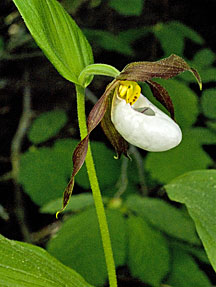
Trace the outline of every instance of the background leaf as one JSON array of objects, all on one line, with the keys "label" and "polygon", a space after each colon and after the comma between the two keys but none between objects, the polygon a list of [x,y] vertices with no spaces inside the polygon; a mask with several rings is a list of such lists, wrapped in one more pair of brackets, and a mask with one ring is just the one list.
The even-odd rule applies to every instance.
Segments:
[{"label": "background leaf", "polygon": [[93,63],[93,57],[91,48],[82,32],[70,16],[56,0],[30,0],[26,1],[20,0],[14,0],[14,2],[17,7],[33,37],[39,46],[51,62],[62,76],[71,82],[78,83],[78,77],[83,68]]},{"label": "background leaf", "polygon": [[[19,181],[23,186],[26,192],[36,204],[42,206],[55,199],[57,199],[62,196],[64,190],[70,177],[72,169],[72,154],[79,140],[62,139],[64,140],[57,140],[53,147],[31,148],[21,156],[19,179]],[[97,142],[92,142],[91,144],[96,166],[97,174],[102,190],[112,186],[117,182],[119,176],[116,171],[120,168],[121,161],[114,159],[114,152],[108,149],[103,143]],[[90,188],[88,177],[85,164],[75,178],[75,182],[82,187],[86,189]]]},{"label": "background leaf", "polygon": [[[117,160],[114,158],[115,154],[112,150],[108,149],[103,143],[99,142],[91,142],[92,151],[95,164],[98,178],[101,189],[103,190],[108,187],[114,185],[117,181],[119,177],[118,171],[120,167],[121,161],[122,160]],[[75,182],[81,186],[82,187],[86,189],[90,188],[90,186],[87,173],[86,166],[84,165],[79,172],[75,178]]]},{"label": "background leaf", "polygon": [[0,272],[0,286],[21,287],[43,286],[50,287],[58,287],[62,286],[75,287],[79,286],[82,287],[86,287],[90,286],[82,277],[73,270],[65,266],[58,261],[53,257],[49,255],[46,251],[41,248],[25,243],[18,242],[6,239],[0,234],[0,255],[1,259]]},{"label": "background leaf", "polygon": [[[80,210],[94,205],[94,202],[93,197],[91,193],[81,193],[83,194],[73,195],[67,206],[63,212],[67,211],[66,212],[70,211],[75,212],[80,211]],[[62,198],[63,197],[56,199],[49,202],[43,206],[40,210],[40,212],[45,213],[57,214],[55,213],[62,208]]]},{"label": "background leaf", "polygon": [[95,29],[85,29],[84,32],[89,41],[93,45],[98,44],[96,45],[108,51],[113,51],[117,52],[121,54],[128,55],[132,55],[133,53],[132,47],[131,47],[129,43],[127,43],[120,38],[119,37],[118,35],[114,35],[114,34],[107,31]]},{"label": "background leaf", "polygon": [[134,212],[147,221],[153,226],[164,232],[170,236],[186,241],[192,244],[201,244],[196,234],[194,224],[192,220],[184,214],[181,210],[174,207],[162,200],[154,198],[142,197],[135,195],[131,195],[133,196],[129,196],[126,202],[127,207]]},{"label": "background leaf", "polygon": [[133,42],[149,34],[150,30],[148,27],[144,27],[138,28],[134,29],[129,29],[125,31],[124,30],[118,33],[113,34],[112,32],[96,29],[84,29],[84,33],[89,41],[95,48],[96,49],[98,49],[98,46],[103,49],[109,51],[114,51],[120,54],[131,56],[135,54],[133,47]]},{"label": "background leaf", "polygon": [[196,263],[192,257],[181,249],[172,249],[172,268],[171,273],[167,282],[166,283],[171,286],[176,287],[208,287],[212,286],[212,285],[207,276],[204,272],[199,269]]},{"label": "background leaf", "polygon": [[192,128],[194,129],[183,130],[183,139],[179,146],[174,149],[161,153],[148,153],[147,157],[145,161],[145,165],[146,169],[150,172],[152,177],[163,183],[167,183],[174,178],[186,172],[193,170],[204,169],[213,163],[213,161],[209,155],[202,149],[202,144],[211,144],[215,143],[216,139],[215,133],[212,132],[207,129],[203,128]]},{"label": "background leaf", "polygon": [[159,284],[168,271],[169,269],[169,253],[166,241],[162,234],[148,226],[146,222],[140,217],[130,216],[128,219],[128,233],[129,247],[128,262],[130,270],[132,275],[153,286],[159,286]]},{"label": "background leaf", "polygon": [[[55,237],[49,241],[47,248],[50,253],[60,260],[60,261],[76,270],[85,277],[87,281],[99,286],[103,285],[107,278],[107,274],[104,255],[95,210],[92,208],[72,217],[64,223],[62,227]],[[111,238],[115,261],[116,267],[123,265],[125,262],[126,235],[125,226],[125,220],[120,212],[116,210],[107,210],[107,217]]]},{"label": "background leaf", "polygon": [[216,57],[213,51],[208,48],[204,48],[199,51],[194,55],[192,63],[199,69],[202,68],[208,67],[212,65],[216,59]]},{"label": "background leaf", "polygon": [[42,114],[34,120],[28,132],[28,137],[31,142],[35,144],[41,143],[49,139],[57,134],[60,130],[66,123],[67,121],[67,117],[66,113],[62,110],[53,110],[55,111],[50,111]]},{"label": "background leaf", "polygon": [[[154,26],[152,30],[153,32],[160,42],[161,45],[164,53],[164,56],[168,56],[173,53],[174,53],[180,56],[184,56],[183,55],[185,44],[185,38],[187,38],[200,45],[204,43],[204,41],[202,38],[196,31],[180,22],[176,21],[169,21],[171,22],[165,24],[163,23],[159,23]],[[170,39],[175,39],[175,41],[170,41]]]},{"label": "background leaf", "polygon": [[165,186],[165,188],[171,200],[177,201],[185,204],[187,208],[189,213],[194,221],[199,235],[202,241],[210,261],[215,271],[216,269],[216,227],[215,223],[216,219],[216,211],[215,207],[216,197],[216,170],[202,170],[198,171],[190,172],[177,178]]},{"label": "background leaf", "polygon": [[135,0],[131,1],[123,0],[110,0],[109,2],[109,6],[116,10],[118,13],[127,16],[139,16],[142,12],[143,7],[145,2],[145,0]]},{"label": "background leaf", "polygon": [[202,110],[204,115],[209,118],[212,119],[216,119],[216,89],[212,89],[214,88],[210,89],[205,89],[202,94],[201,103]]}]

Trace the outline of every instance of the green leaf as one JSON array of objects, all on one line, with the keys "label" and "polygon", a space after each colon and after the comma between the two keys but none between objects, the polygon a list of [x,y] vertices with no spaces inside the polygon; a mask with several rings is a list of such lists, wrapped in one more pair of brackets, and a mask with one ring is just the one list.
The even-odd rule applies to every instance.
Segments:
[{"label": "green leaf", "polygon": [[216,134],[205,128],[192,128],[194,129],[183,130],[183,139],[179,146],[174,149],[161,153],[148,153],[148,154],[145,160],[145,165],[146,169],[150,172],[152,177],[163,183],[167,183],[174,178],[186,172],[193,170],[204,169],[213,163],[211,158],[202,148],[202,144],[211,144],[216,143]]},{"label": "green leaf", "polygon": [[139,28],[137,27],[133,29],[124,30],[118,33],[118,38],[122,40],[121,41],[128,45],[128,44],[132,44],[135,41],[139,39],[148,35],[151,31],[151,29],[149,27],[145,26]]},{"label": "green leaf", "polygon": [[41,248],[25,243],[9,240],[0,235],[0,256],[1,260],[0,269],[0,285],[10,287],[30,287],[35,286],[58,287],[62,286],[75,287],[86,287],[90,286],[82,277],[73,270],[62,264],[53,257],[49,255],[46,251]]},{"label": "green leaf", "polygon": [[135,55],[132,44],[134,41],[143,37],[152,31],[147,27],[140,27],[142,28],[131,29],[119,32],[120,33],[114,34],[107,31],[90,29],[85,29],[84,32],[86,36],[91,43],[97,47],[98,46],[106,50],[110,51],[114,51],[121,54],[131,56]]},{"label": "green leaf", "polygon": [[[92,208],[72,217],[64,223],[62,227],[55,237],[50,240],[47,247],[49,252],[60,260],[60,261],[78,271],[85,277],[87,281],[92,283],[98,286],[102,286],[107,278],[107,274],[104,255],[100,235],[95,209]],[[107,210],[107,217],[111,238],[115,261],[116,267],[125,264],[125,249],[126,247],[125,220],[121,213],[116,210]]]},{"label": "green leaf", "polygon": [[38,144],[43,142],[55,136],[66,123],[67,121],[67,117],[66,113],[62,110],[56,110],[52,111],[46,112],[42,114],[35,120],[34,121],[30,128],[28,132],[28,137],[31,142],[35,144]]},{"label": "green leaf", "polygon": [[[81,193],[83,194],[73,195],[72,198],[67,206],[64,211],[68,212],[69,211],[76,212],[86,208],[90,206],[94,205],[94,202],[92,194],[88,193]],[[62,198],[62,197],[49,202],[43,206],[40,210],[40,212],[45,213],[56,214],[57,211],[61,209],[62,205]]]},{"label": "green leaf", "polygon": [[206,264],[210,264],[208,258],[204,249],[197,246],[191,245],[190,243],[190,245],[177,241],[169,241],[169,246],[173,247],[171,248],[182,249],[189,254],[197,258],[201,261]]},{"label": "green leaf", "polygon": [[196,67],[200,68],[204,68],[209,66],[213,64],[216,59],[216,57],[213,51],[209,49],[205,48],[203,49],[202,49],[194,55],[193,61],[192,62]]},{"label": "green leaf", "polygon": [[92,43],[92,45],[96,44],[102,48],[109,51],[114,51],[119,53],[122,54],[130,56],[133,55],[133,51],[130,45],[130,44],[127,43],[122,41],[118,36],[119,35],[115,35],[107,31],[91,29],[85,29],[84,32],[90,43]]},{"label": "green leaf", "polygon": [[[184,44],[184,39],[183,35],[176,33],[176,31],[172,29],[171,25],[167,24],[165,24],[159,23],[161,24],[157,24],[153,29],[154,34],[159,41],[164,52],[164,56],[168,56],[173,53],[174,53],[180,56],[183,56]],[[175,39],[175,41],[170,41],[170,39]]]},{"label": "green leaf", "polygon": [[128,198],[126,203],[127,207],[134,212],[135,212],[145,220],[155,227],[171,236],[188,242],[194,244],[201,244],[196,234],[195,227],[193,222],[189,217],[185,216],[181,210],[174,207],[164,201],[159,199],[147,198],[148,197],[143,198],[137,195],[133,195]]},{"label": "green leaf", "polygon": [[212,67],[208,68],[206,68],[200,71],[200,72],[202,79],[203,83],[215,82],[215,80],[216,68]]},{"label": "green leaf", "polygon": [[64,189],[67,184],[67,179],[70,175],[70,171],[68,169],[68,177],[66,176],[64,167],[60,157],[50,148],[41,148],[37,149],[35,148],[28,151],[21,156],[20,166],[19,181],[23,186],[25,191],[37,205],[42,205],[52,200],[61,196]]},{"label": "green leaf", "polygon": [[158,286],[163,278],[169,271],[169,253],[166,240],[161,234],[161,233],[153,229],[149,226],[146,223],[142,218],[133,216],[128,217],[128,228],[129,236],[128,234],[129,246],[128,263],[132,275],[153,286]]},{"label": "green leaf", "polygon": [[[107,148],[104,143],[98,142],[91,142],[92,151],[96,169],[97,175],[100,185],[101,188],[104,189],[110,186],[113,186],[117,181],[119,177],[119,172],[121,161],[114,158],[115,155],[113,151]],[[76,176],[75,178],[75,182],[82,187],[86,189],[90,189],[90,186],[87,173],[86,166],[84,165]]]},{"label": "green leaf", "polygon": [[214,88],[210,89],[207,89],[203,91],[201,101],[201,105],[203,113],[205,116],[211,119],[216,119],[216,89],[212,89]]},{"label": "green leaf", "polygon": [[109,6],[116,10],[118,13],[127,16],[140,16],[142,12],[145,1],[146,0],[135,0],[131,1],[123,0],[110,0],[109,2]]},{"label": "green leaf", "polygon": [[171,286],[176,287],[211,287],[212,285],[209,280],[207,276],[204,272],[199,269],[193,258],[181,249],[173,249],[172,252],[172,270],[168,280],[166,283]]},{"label": "green leaf", "polygon": [[[196,32],[187,26],[179,22],[175,21],[172,21],[166,24],[162,23],[160,23],[156,24],[153,28],[152,30],[155,35],[159,40],[163,50],[165,56],[169,56],[170,54],[174,53],[180,56],[183,56],[184,49],[185,43],[185,38],[188,38],[194,42],[198,44],[203,44],[204,42],[200,35]],[[170,41],[170,39],[175,39],[175,41]]]},{"label": "green leaf", "polygon": [[210,121],[207,121],[207,126],[208,126],[210,130],[213,130],[211,131],[215,133],[216,131],[216,121],[214,120]]},{"label": "green leaf", "polygon": [[33,37],[39,46],[61,75],[68,80],[77,84],[79,84],[78,77],[81,71],[88,65],[93,64],[93,58],[91,48],[82,32],[70,16],[56,0],[30,0],[26,1],[20,0],[14,0],[14,2],[17,7]]},{"label": "green leaf", "polygon": [[22,154],[20,164],[19,182],[23,185],[25,191],[31,198],[35,203],[39,205],[43,205],[54,199],[61,197],[64,190],[66,186],[71,173],[72,165],[72,152],[76,145],[77,145],[78,141],[74,140],[65,139],[56,141],[54,146],[51,148],[44,147],[40,148],[30,148],[26,153]]},{"label": "green leaf", "polygon": [[204,41],[202,37],[194,30],[180,22],[176,21],[170,21],[172,22],[168,23],[169,26],[174,32],[175,30],[176,34],[180,34],[184,37],[189,39],[196,43],[201,45],[204,44]]},{"label": "green leaf", "polygon": [[216,227],[215,223],[216,219],[216,211],[215,207],[216,197],[216,170],[201,170],[187,173],[175,179],[165,186],[165,188],[171,200],[177,201],[185,204],[187,208],[189,213],[194,221],[199,235],[202,241],[210,261],[215,271],[216,269]]},{"label": "green leaf", "polygon": [[[25,191],[35,203],[41,206],[46,204],[53,200],[60,198],[67,185],[68,180],[70,177],[73,165],[72,162],[72,153],[79,141],[77,140],[64,139],[62,140],[57,140],[53,147],[31,148],[21,156],[19,179],[19,181],[23,186]],[[119,176],[118,172],[120,168],[121,161],[114,159],[114,153],[106,147],[103,143],[97,142],[92,142],[91,145],[96,167],[97,175],[102,189],[104,189],[114,185],[117,181]],[[88,177],[85,165],[84,165],[76,176],[75,180],[77,184],[86,189],[90,188]]]}]

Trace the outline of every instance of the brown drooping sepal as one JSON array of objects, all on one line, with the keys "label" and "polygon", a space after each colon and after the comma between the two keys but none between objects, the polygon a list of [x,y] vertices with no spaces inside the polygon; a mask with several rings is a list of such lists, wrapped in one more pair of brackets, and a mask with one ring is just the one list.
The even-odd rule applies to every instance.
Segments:
[{"label": "brown drooping sepal", "polygon": [[139,81],[144,82],[152,79],[153,78],[157,78],[168,79],[178,75],[179,74],[186,71],[190,71],[195,77],[201,89],[202,88],[201,79],[198,72],[194,69],[189,66],[182,58],[174,54],[166,58],[153,62],[134,62],[127,65],[116,79],[122,80],[126,80]]},{"label": "brown drooping sepal", "polygon": [[167,109],[170,114],[172,119],[174,119],[174,107],[171,99],[166,89],[156,82],[150,80],[146,82],[148,83],[155,98]]},{"label": "brown drooping sepal", "polygon": [[126,156],[128,156],[127,154],[128,148],[129,146],[127,142],[118,132],[115,128],[111,120],[111,112],[113,95],[112,93],[108,98],[107,102],[107,107],[106,112],[101,122],[101,126],[105,134],[115,149],[115,150],[117,154],[117,158],[121,158],[120,157],[122,153]]},{"label": "brown drooping sepal", "polygon": [[67,205],[72,194],[74,183],[74,178],[81,168],[85,160],[88,148],[89,138],[90,134],[93,130],[101,121],[106,111],[108,103],[107,98],[108,100],[108,97],[119,83],[119,81],[117,80],[113,80],[107,87],[104,93],[94,106],[91,111],[88,117],[87,123],[88,133],[85,138],[81,140],[79,144],[77,146],[73,154],[73,171],[69,182],[64,192],[63,199],[63,205],[61,210],[56,213],[56,217],[57,217],[59,213],[63,211]]}]

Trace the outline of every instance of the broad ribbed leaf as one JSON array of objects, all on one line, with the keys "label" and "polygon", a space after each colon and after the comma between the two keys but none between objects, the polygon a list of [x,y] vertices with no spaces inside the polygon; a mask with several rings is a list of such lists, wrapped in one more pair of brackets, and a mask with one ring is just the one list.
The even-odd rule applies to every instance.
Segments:
[{"label": "broad ribbed leaf", "polygon": [[216,210],[215,206],[216,200],[216,170],[201,170],[187,173],[175,179],[165,186],[165,188],[171,200],[177,201],[185,204],[191,216],[194,221],[199,235],[202,241],[210,261],[215,271],[216,269]]},{"label": "broad ribbed leaf", "polygon": [[62,287],[66,286],[71,287],[86,287],[90,286],[82,277],[73,270],[65,266],[47,253],[44,249],[25,243],[9,240],[0,235],[0,286],[15,287],[29,287],[36,286],[40,287],[44,286],[49,287]]},{"label": "broad ribbed leaf", "polygon": [[88,42],[82,32],[70,16],[56,0],[30,0],[26,1],[20,0],[14,0],[14,2],[22,16],[33,37],[39,46],[61,75],[68,80],[75,83],[78,83],[78,77],[81,71],[88,65],[93,63],[93,57],[91,48]]}]

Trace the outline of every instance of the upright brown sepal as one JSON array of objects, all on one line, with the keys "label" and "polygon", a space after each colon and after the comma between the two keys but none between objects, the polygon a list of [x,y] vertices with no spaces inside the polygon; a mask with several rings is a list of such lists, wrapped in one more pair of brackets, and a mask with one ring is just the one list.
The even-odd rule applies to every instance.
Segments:
[{"label": "upright brown sepal", "polygon": [[101,126],[105,134],[115,149],[115,150],[117,154],[117,158],[121,158],[120,157],[122,153],[126,156],[128,156],[127,154],[128,148],[128,144],[126,140],[121,136],[115,128],[111,120],[111,113],[112,101],[113,95],[110,95],[108,98],[108,103],[106,112],[101,122]]},{"label": "upright brown sepal", "polygon": [[202,87],[201,79],[197,71],[189,66],[182,58],[174,54],[166,58],[153,62],[135,62],[127,65],[116,79],[122,80],[126,80],[139,81],[144,82],[152,79],[153,78],[157,78],[168,79],[178,75],[179,74],[186,71],[190,71],[195,77],[201,89]]}]

